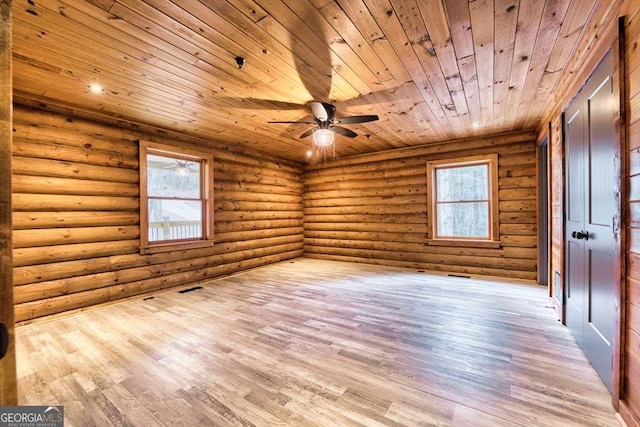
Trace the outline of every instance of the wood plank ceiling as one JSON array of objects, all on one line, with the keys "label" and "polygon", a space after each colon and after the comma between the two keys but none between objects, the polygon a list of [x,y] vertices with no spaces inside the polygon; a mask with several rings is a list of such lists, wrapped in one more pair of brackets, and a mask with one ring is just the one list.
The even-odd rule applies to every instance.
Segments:
[{"label": "wood plank ceiling", "polygon": [[[309,125],[266,124],[270,120],[310,120],[309,101],[331,101],[338,107],[337,116],[378,113],[380,121],[347,126],[359,134],[355,139],[337,136],[336,152],[338,157],[464,137],[535,128],[553,101],[554,89],[565,71],[589,19],[602,2],[595,0],[149,0],[14,0],[13,23],[14,95],[17,102],[55,104],[69,107],[81,114],[98,114],[194,135],[210,140],[270,153],[303,162],[312,140],[297,138]],[[234,58],[245,57],[246,64],[240,70]],[[90,91],[91,84],[101,84],[99,94]]]}]

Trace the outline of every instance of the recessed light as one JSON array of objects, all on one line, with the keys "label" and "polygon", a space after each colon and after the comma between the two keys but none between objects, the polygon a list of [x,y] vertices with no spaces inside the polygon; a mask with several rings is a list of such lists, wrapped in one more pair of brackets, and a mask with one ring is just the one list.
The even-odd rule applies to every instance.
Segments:
[{"label": "recessed light", "polygon": [[309,158],[313,156],[313,152],[312,150],[308,150],[306,153],[306,156]]},{"label": "recessed light", "polygon": [[91,92],[97,94],[102,93],[103,89],[103,88],[100,84],[96,83],[92,83],[91,85],[90,83],[89,89]]},{"label": "recessed light", "polygon": [[478,128],[482,125],[478,122],[475,122],[472,124],[473,128]]}]

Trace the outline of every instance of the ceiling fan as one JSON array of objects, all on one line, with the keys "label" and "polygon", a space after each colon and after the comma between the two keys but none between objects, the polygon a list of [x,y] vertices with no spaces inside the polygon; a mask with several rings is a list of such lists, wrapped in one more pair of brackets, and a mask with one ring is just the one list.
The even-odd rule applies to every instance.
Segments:
[{"label": "ceiling fan", "polygon": [[340,118],[335,118],[336,107],[332,104],[322,102],[312,101],[309,105],[316,121],[270,121],[267,123],[301,124],[316,125],[303,133],[299,138],[304,138],[313,134],[314,144],[318,148],[332,146],[334,139],[334,133],[353,138],[357,136],[357,133],[349,129],[336,125],[339,124],[354,124],[375,121],[380,118],[376,115],[366,115],[352,116]]},{"label": "ceiling fan", "polygon": [[182,177],[186,177],[191,173],[194,163],[186,160],[172,159],[176,162],[164,167],[164,169],[170,169],[174,171],[178,176]]}]

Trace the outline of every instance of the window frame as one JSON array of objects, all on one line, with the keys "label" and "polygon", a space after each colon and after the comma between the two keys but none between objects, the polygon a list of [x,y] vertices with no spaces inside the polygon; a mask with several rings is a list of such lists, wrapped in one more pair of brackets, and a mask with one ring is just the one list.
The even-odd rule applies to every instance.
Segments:
[{"label": "window frame", "polygon": [[[148,254],[198,248],[214,246],[213,233],[213,186],[213,155],[207,152],[148,141],[139,140],[140,206],[140,254]],[[153,242],[149,242],[149,222],[147,184],[147,154],[153,154],[181,160],[202,163],[200,178],[200,194],[202,202],[202,237],[197,239],[168,240]]]},{"label": "window frame", "polygon": [[[498,163],[498,158],[497,154],[471,156],[454,159],[446,159],[427,162],[427,236],[429,245],[440,245],[486,247],[496,248],[500,247],[499,234]],[[439,236],[437,232],[437,185],[436,174],[439,169],[448,169],[471,166],[475,165],[488,165],[488,171],[488,225],[489,229],[488,238],[483,237],[479,238],[471,237]]]}]

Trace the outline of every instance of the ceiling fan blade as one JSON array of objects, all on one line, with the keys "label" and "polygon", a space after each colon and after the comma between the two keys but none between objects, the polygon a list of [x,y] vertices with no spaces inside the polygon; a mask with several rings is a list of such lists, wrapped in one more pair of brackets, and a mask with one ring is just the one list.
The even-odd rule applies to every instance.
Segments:
[{"label": "ceiling fan blade", "polygon": [[329,117],[328,112],[325,108],[324,104],[316,101],[312,101],[310,104],[311,109],[313,113],[317,120],[322,121],[327,121]]},{"label": "ceiling fan blade", "polygon": [[351,124],[369,122],[379,120],[379,119],[378,115],[363,115],[359,116],[355,116],[345,117],[338,119],[335,120],[335,123],[344,124]]},{"label": "ceiling fan blade", "polygon": [[309,136],[319,127],[313,127],[305,132],[299,137],[301,139]]},{"label": "ceiling fan blade", "polygon": [[302,121],[269,121],[266,123],[275,124],[308,124],[316,124],[316,122]]},{"label": "ceiling fan blade", "polygon": [[333,126],[329,128],[329,129],[338,134],[352,138],[356,137],[357,135],[358,134],[348,129],[338,126]]}]

